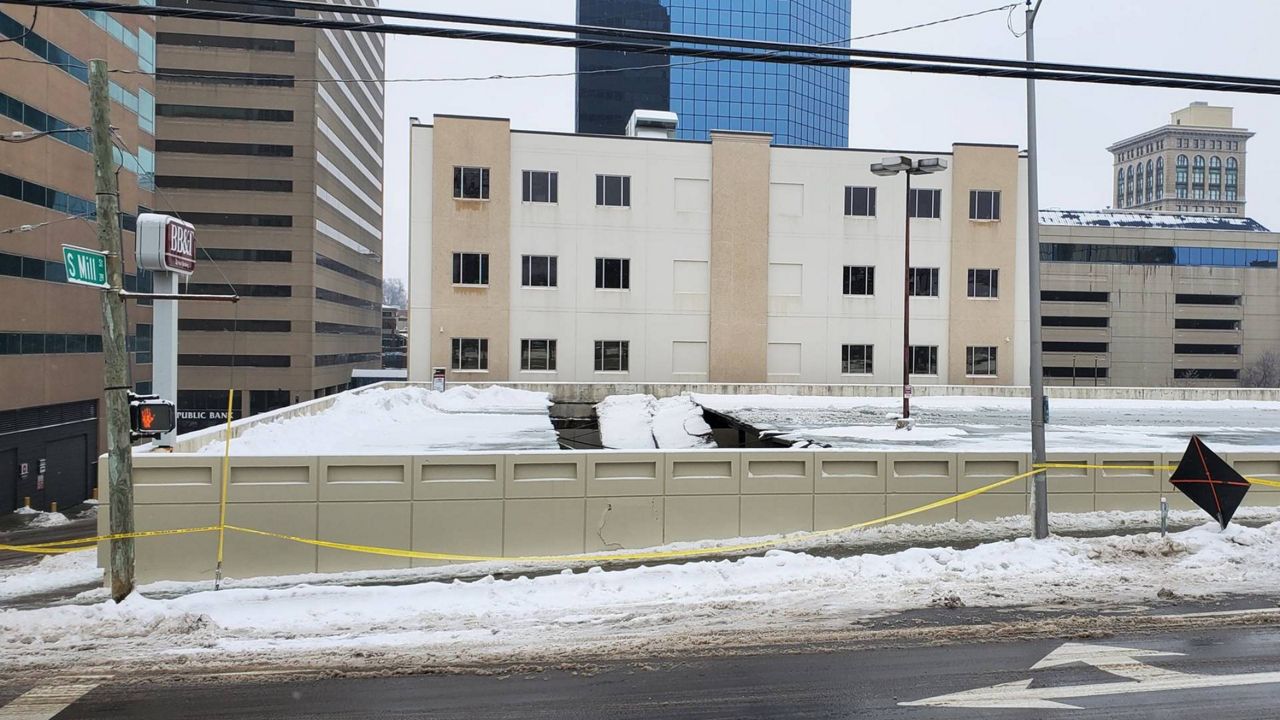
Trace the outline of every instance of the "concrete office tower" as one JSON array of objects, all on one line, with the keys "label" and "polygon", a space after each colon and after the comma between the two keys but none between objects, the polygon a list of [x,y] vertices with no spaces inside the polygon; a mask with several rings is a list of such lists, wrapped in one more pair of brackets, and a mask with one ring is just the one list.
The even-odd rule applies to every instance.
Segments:
[{"label": "concrete office tower", "polygon": [[[115,70],[150,71],[155,67],[154,22],[145,16],[112,17],[98,12],[26,8],[0,5],[0,57],[22,60],[4,63],[0,81],[0,134],[54,132],[27,142],[0,142],[0,307],[5,308],[0,324],[0,515],[29,497],[33,506],[44,510],[54,501],[63,509],[84,500],[91,492],[98,454],[105,450],[101,300],[99,290],[67,283],[60,246],[67,244],[96,249],[95,186],[90,134],[80,129],[90,125],[88,61],[104,57]],[[135,73],[111,75],[111,118],[119,133],[119,184],[125,254],[126,289],[150,290],[150,272],[137,272],[133,254],[136,215],[154,205],[151,189],[154,160],[155,102],[151,77]],[[128,315],[130,377],[141,392],[151,390],[151,307],[130,301]]]},{"label": "concrete office tower", "polygon": [[[158,20],[158,208],[179,214],[198,228],[199,266],[186,289],[204,293],[229,293],[224,274],[244,298],[237,306],[219,303],[184,303],[180,323],[180,401],[184,429],[208,424],[225,411],[228,386],[244,391],[235,409],[237,415],[258,413],[347,388],[353,368],[380,368],[380,336],[383,169],[384,39],[380,35],[163,18]],[[314,79],[374,78],[377,82],[318,82]],[[348,13],[319,13],[324,17],[352,18]],[[289,13],[294,11],[254,8],[257,12]]]},{"label": "concrete office tower", "polygon": [[1239,386],[1246,377],[1245,371],[1267,351],[1280,351],[1280,276],[1277,267],[1280,237],[1248,218],[1150,214],[1122,211],[1081,212],[1041,210],[1042,316],[1045,378],[1051,384],[1135,386]]},{"label": "concrete office tower", "polygon": [[1168,124],[1121,141],[1107,148],[1114,158],[1111,184],[1115,208],[1149,211],[1245,216],[1246,143],[1255,133],[1233,126],[1233,108],[1208,105],[1204,102],[1195,102],[1187,107],[1172,113]]},{"label": "concrete office tower", "polygon": [[[635,109],[669,110],[680,115],[678,138],[708,140],[711,130],[767,132],[778,145],[842,147],[848,146],[849,69],[809,67],[738,61],[702,61],[692,58],[625,54],[581,48],[577,53],[576,125],[578,133],[621,134]],[[577,19],[580,24],[675,33],[811,44],[848,45],[851,14],[850,0],[615,0],[577,0]]]},{"label": "concrete office tower", "polygon": [[453,381],[899,383],[902,371],[903,225],[909,209],[912,217],[912,331],[914,382],[1006,385],[1028,383],[1026,275],[1025,164],[1016,147],[956,144],[946,152],[909,154],[945,158],[950,166],[945,173],[916,177],[908,209],[903,176],[876,177],[869,167],[893,151],[771,146],[768,134],[715,132],[709,141],[512,131],[507,120],[436,115],[432,126],[415,122],[411,129],[409,376],[425,382],[437,366]]}]

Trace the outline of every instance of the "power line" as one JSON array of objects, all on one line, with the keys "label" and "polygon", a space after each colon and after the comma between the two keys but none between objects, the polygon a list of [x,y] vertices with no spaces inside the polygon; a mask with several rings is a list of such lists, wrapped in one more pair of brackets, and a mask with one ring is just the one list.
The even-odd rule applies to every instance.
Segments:
[{"label": "power line", "polygon": [[[8,0],[16,4],[225,21],[256,24],[485,41],[555,47],[595,49],[644,54],[693,57],[717,60],[738,60],[797,65],[957,75],[979,77],[1024,78],[1078,83],[1205,90],[1259,94],[1280,94],[1280,80],[1054,63],[1024,62],[982,58],[943,56],[833,48],[815,45],[792,44],[637,31],[638,36],[658,35],[684,45],[655,45],[636,42],[422,26],[359,22],[150,6],[125,5],[107,0]],[[463,16],[449,16],[445,22],[508,25],[525,22]],[[315,9],[315,4],[290,0],[256,0],[256,5]],[[768,49],[768,53],[690,47],[698,43],[729,46],[746,45]],[[540,23],[527,23],[534,30],[550,25],[560,28],[580,28],[586,32],[629,33],[610,29]],[[378,8],[360,7],[361,13],[396,12]],[[322,6],[331,12],[334,6]]]},{"label": "power line", "polygon": [[[366,77],[344,78],[292,78],[292,82],[298,83],[333,84],[434,83],[508,80],[541,79],[630,72],[657,69],[667,69],[712,63],[724,62],[718,59],[660,63],[651,65],[540,73],[508,74],[496,74],[485,76],[459,76],[407,78],[372,78]],[[885,36],[962,20],[1019,7],[1017,2],[987,9],[916,24],[838,40],[821,44],[825,46],[846,45],[855,41]],[[161,80],[171,79],[177,81],[188,79],[226,80],[233,79],[235,75],[205,75],[194,73],[166,74],[163,69],[153,72],[135,70],[113,69],[112,73],[146,75]]]},{"label": "power line", "polygon": [[[1119,74],[1217,82],[1268,83],[1280,84],[1280,80],[1208,74],[1055,63],[1028,63],[1024,61],[831,47],[811,44],[758,40],[538,21],[474,16],[360,6],[361,14],[457,24],[474,25],[567,33],[575,37],[517,36],[512,39],[502,39],[503,34],[490,31],[460,31],[447,28],[434,28],[425,33],[413,33],[421,26],[355,22],[344,28],[330,28],[390,34],[418,34],[455,39],[475,39],[518,43],[529,37],[549,42],[528,44],[545,44],[559,47],[592,48],[590,36],[613,37],[669,43],[763,50],[776,52],[826,55],[932,63],[975,65],[1023,70],[1027,68],[1112,75]],[[206,0],[216,4],[261,6],[317,13],[334,12],[335,7],[350,9],[357,7],[349,5],[336,6],[310,0]],[[316,18],[288,18],[301,26],[325,27],[333,21]],[[632,48],[619,48],[621,52],[663,54],[659,46],[645,45]],[[184,11],[188,17],[196,17],[195,13],[212,14],[224,19],[228,13],[221,11]],[[73,3],[96,2],[111,4],[108,0],[60,0]],[[22,2],[50,4],[59,0],[18,0]],[[136,8],[125,12],[140,14]],[[674,52],[670,54],[694,54]]]},{"label": "power line", "polygon": [[32,18],[30,23],[20,35],[13,37],[0,39],[0,44],[11,42],[22,42],[27,37],[32,34],[35,28],[40,7],[34,7]]}]

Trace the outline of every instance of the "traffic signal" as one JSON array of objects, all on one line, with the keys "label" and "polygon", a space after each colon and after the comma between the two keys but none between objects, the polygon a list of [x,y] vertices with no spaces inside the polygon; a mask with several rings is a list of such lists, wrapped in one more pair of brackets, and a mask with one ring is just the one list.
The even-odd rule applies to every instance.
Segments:
[{"label": "traffic signal", "polygon": [[146,438],[157,438],[176,429],[176,410],[173,403],[162,399],[157,395],[140,395],[130,392],[129,399],[131,437],[135,440]]}]

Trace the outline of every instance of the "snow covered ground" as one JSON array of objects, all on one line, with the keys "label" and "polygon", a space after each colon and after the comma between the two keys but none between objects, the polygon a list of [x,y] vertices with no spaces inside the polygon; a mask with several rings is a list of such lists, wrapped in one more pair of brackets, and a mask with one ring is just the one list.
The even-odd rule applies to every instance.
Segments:
[{"label": "snow covered ground", "polygon": [[607,448],[624,449],[681,449],[715,447],[710,437],[711,429],[703,419],[701,407],[695,404],[688,394],[659,399],[650,395],[634,394],[610,396],[596,406],[602,442]]},{"label": "snow covered ground", "polygon": [[[393,389],[376,388],[340,395],[331,407],[315,415],[292,417],[251,427],[231,443],[231,453],[238,455],[411,453],[429,451],[487,451],[557,449],[557,437],[549,416],[550,398],[545,394],[494,386],[478,390],[469,386],[455,386],[440,394],[422,386]],[[202,454],[223,454],[223,443],[213,442],[198,451]]]},{"label": "snow covered ground", "polygon": [[[188,593],[168,599],[146,598],[183,587],[173,583],[148,588],[119,606],[104,601],[0,612],[0,653],[10,671],[172,668],[228,667],[267,663],[294,668],[411,663],[416,667],[505,662],[571,660],[594,656],[636,657],[723,641],[749,643],[753,638],[785,630],[800,638],[824,628],[847,628],[861,619],[958,600],[969,606],[1098,605],[1152,602],[1163,588],[1185,597],[1280,592],[1280,521],[1256,529],[1234,525],[1222,533],[1210,523],[1163,538],[1151,533],[1116,537],[999,540],[968,549],[914,548],[895,553],[825,557],[780,550],[754,557],[608,571],[599,568],[534,577],[393,585],[315,585],[280,578],[275,586],[235,586],[218,592],[187,584]],[[12,593],[25,583],[72,582],[97,572],[91,552],[44,560],[40,566],[8,570],[0,582],[0,593]],[[956,531],[952,526],[890,527],[874,531],[882,537]],[[1114,526],[1118,517],[1108,513],[1079,520],[1080,525]],[[1026,524],[1020,519],[985,524],[993,531]],[[367,582],[371,572],[324,578]],[[439,577],[446,569],[394,571]],[[1054,516],[1055,524],[1072,524],[1071,516]],[[101,599],[104,591],[95,591],[83,600]]]},{"label": "snow covered ground", "polygon": [[[917,450],[1003,452],[1027,452],[1029,448],[1029,400],[1022,398],[947,396],[913,398],[911,405],[916,424],[912,431],[895,430],[889,418],[901,412],[901,398],[695,394],[693,399],[703,407],[731,416],[758,429],[791,441],[808,440],[832,446],[874,451]],[[1190,436],[1197,433],[1218,452],[1280,451],[1280,402],[1240,401],[1171,401],[1051,399],[1046,441],[1050,452],[1093,452],[1120,451],[1183,452]]]}]

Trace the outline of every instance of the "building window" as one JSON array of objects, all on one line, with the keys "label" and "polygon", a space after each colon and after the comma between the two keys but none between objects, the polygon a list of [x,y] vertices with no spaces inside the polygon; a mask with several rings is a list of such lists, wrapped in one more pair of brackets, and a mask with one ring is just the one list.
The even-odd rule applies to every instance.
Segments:
[{"label": "building window", "polygon": [[454,252],[453,256],[452,281],[454,285],[489,285],[489,257],[487,253],[466,253]]},{"label": "building window", "polygon": [[969,269],[967,280],[967,297],[972,298],[998,298],[998,269]]},{"label": "building window", "polygon": [[843,271],[843,294],[847,296],[869,296],[874,295],[875,275],[875,268],[871,266],[844,266]]},{"label": "building window", "polygon": [[452,338],[452,361],[451,366],[453,370],[470,371],[487,371],[487,350],[488,340],[484,338]]},{"label": "building window", "polygon": [[1132,206],[1134,203],[1134,170],[1132,165],[1129,165],[1126,170],[1126,206]]},{"label": "building window", "polygon": [[1164,164],[1163,157],[1157,157],[1155,167],[1156,172],[1155,185],[1155,195],[1156,199],[1163,199],[1164,195]]},{"label": "building window", "polygon": [[544,256],[522,255],[521,282],[523,287],[557,287],[557,256]]},{"label": "building window", "polygon": [[629,372],[629,341],[603,341],[597,340],[594,345],[594,368],[596,372]]},{"label": "building window", "polygon": [[629,290],[630,286],[629,259],[623,258],[595,258],[595,289]]},{"label": "building window", "polygon": [[1145,198],[1146,202],[1151,202],[1154,198],[1154,162],[1150,159],[1146,161],[1145,176],[1146,176],[1145,193]]},{"label": "building window", "polygon": [[1121,208],[1125,206],[1124,201],[1125,174],[1123,168],[1120,168],[1117,172],[1117,177],[1115,203],[1117,208]]},{"label": "building window", "polygon": [[1193,187],[1198,187],[1202,189],[1205,183],[1205,160],[1203,156],[1196,155],[1193,161],[1192,168],[1192,181],[1191,183]]},{"label": "building window", "polygon": [[969,346],[966,350],[966,375],[973,376],[993,377],[997,375],[997,348],[993,346]]},{"label": "building window", "polygon": [[489,200],[489,168],[483,167],[474,167],[454,166],[453,171],[453,198],[460,199]]},{"label": "building window", "polygon": [[939,268],[911,268],[909,276],[909,295],[916,297],[939,297],[940,285]]},{"label": "building window", "polygon": [[540,203],[558,203],[558,173],[554,171],[541,171],[525,170],[522,174],[522,198],[523,202]]},{"label": "building window", "polygon": [[874,217],[876,213],[876,187],[863,187],[845,186],[845,208],[844,212],[845,216],[862,217]]},{"label": "building window", "polygon": [[910,218],[922,218],[937,219],[941,217],[941,189],[911,189],[908,199],[908,210]]},{"label": "building window", "polygon": [[556,351],[557,341],[553,339],[521,339],[521,371],[556,371]]},{"label": "building window", "polygon": [[630,190],[631,180],[630,176],[608,175],[596,175],[596,205],[610,207],[630,207]]},{"label": "building window", "polygon": [[910,358],[910,373],[920,375],[938,375],[938,346],[910,346],[909,350]]},{"label": "building window", "polygon": [[868,375],[873,373],[873,345],[847,344],[842,346],[842,374]]},{"label": "building window", "polygon": [[1000,191],[994,190],[971,190],[969,200],[969,219],[974,220],[1000,220]]},{"label": "building window", "polygon": [[1210,190],[1211,198],[1218,199],[1214,196],[1215,191],[1219,190],[1221,183],[1222,165],[1220,157],[1214,156],[1209,159],[1208,183]]}]

